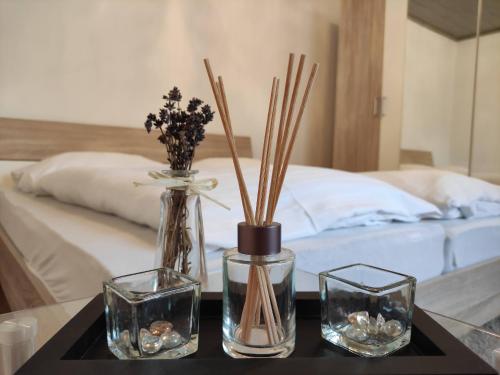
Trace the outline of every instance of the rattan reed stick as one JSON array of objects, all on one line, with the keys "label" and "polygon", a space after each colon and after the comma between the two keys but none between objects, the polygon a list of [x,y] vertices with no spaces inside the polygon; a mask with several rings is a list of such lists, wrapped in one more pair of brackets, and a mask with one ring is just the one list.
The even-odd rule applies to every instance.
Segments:
[{"label": "rattan reed stick", "polygon": [[[263,290],[260,286],[261,283],[266,282],[270,282],[269,276],[267,272],[264,273],[264,281],[260,275],[259,277],[259,267],[251,266],[247,286],[247,294],[249,297],[247,310],[243,314],[245,320],[242,329],[242,333],[245,341],[249,341],[253,321],[252,317],[256,314],[253,310],[253,306],[257,304],[257,299],[261,300],[261,306],[265,309],[267,318],[266,328],[268,335],[269,342],[274,342],[277,336],[276,328],[272,314],[272,302],[269,295],[259,297],[259,293],[263,294]],[[223,100],[225,114],[231,136],[234,140],[228,109],[222,77],[219,76],[218,86]],[[252,215],[252,211],[248,196],[247,194],[247,199],[243,201],[247,206],[247,211],[249,215]],[[274,293],[273,296],[275,300]]]},{"label": "rattan reed stick", "polygon": [[[276,151],[277,155],[277,161],[273,167],[274,168],[278,168],[276,172],[278,177],[280,175],[284,158],[284,154],[287,142],[288,135],[294,110],[296,99],[299,87],[305,60],[305,55],[302,54],[300,58],[298,68],[296,74],[295,80],[287,116],[281,140],[279,146]],[[272,186],[271,195],[270,193],[271,208],[274,208],[277,204],[279,194],[277,190],[279,178],[277,178]],[[271,211],[271,215],[266,217],[266,224],[270,224],[272,221],[272,217],[275,211]]]},{"label": "rattan reed stick", "polygon": [[276,298],[272,284],[269,273],[267,269],[264,270],[264,271],[267,277],[266,278],[267,285],[268,291],[271,301],[271,303],[276,320],[278,330],[281,330],[281,326],[282,326],[280,314]]},{"label": "rattan reed stick", "polygon": [[257,295],[257,300],[255,309],[254,320],[254,325],[259,326],[260,324],[261,319],[261,314],[262,302],[260,296],[261,295]]},{"label": "rattan reed stick", "polygon": [[290,52],[289,56],[285,86],[281,109],[280,119],[277,137],[276,142],[274,158],[270,192],[269,196],[267,209],[266,216],[266,223],[268,224],[272,222],[272,209],[274,206],[273,197],[273,186],[275,186],[279,175],[279,168],[277,168],[279,155],[279,150],[281,142],[283,135],[283,130],[286,117],[287,108],[289,91],[294,61],[294,54]]},{"label": "rattan reed stick", "polygon": [[295,105],[300,85],[303,69],[305,61],[305,55],[302,54],[300,57],[299,64],[297,70],[294,84],[290,101],[290,105],[288,108],[288,113],[286,119],[283,135],[281,142],[282,147],[280,149],[278,164],[279,164],[279,174],[281,171],[284,155],[285,148],[287,144],[291,125],[295,107]]},{"label": "rattan reed stick", "polygon": [[[302,100],[299,111],[296,118],[291,137],[290,142],[287,148],[282,168],[279,176],[277,188],[277,197],[280,194],[284,181],[286,173],[289,163],[291,154],[295,141],[301,122],[304,110],[308,100],[311,88],[314,82],[315,77],[319,66],[319,64],[315,63],[312,68],[304,94]],[[276,204],[274,204],[272,211],[273,216],[276,209]]]},{"label": "rattan reed stick", "polygon": [[250,266],[249,273],[247,283],[246,295],[240,322],[241,338],[245,341],[249,341],[250,335],[251,327],[253,323],[252,318],[255,314],[254,310],[252,309],[255,304],[253,300],[257,298],[259,291],[257,286],[256,288],[256,283],[258,286],[257,271],[256,266]]},{"label": "rattan reed stick", "polygon": [[[237,181],[241,181],[241,185],[240,190],[242,190],[244,198],[243,201],[250,220],[249,224],[255,224],[254,215],[245,181],[242,173],[237,154],[236,153],[236,157],[238,168],[236,172],[239,176]],[[218,78],[218,85],[222,99],[228,129],[229,129],[231,141],[234,150],[236,151],[236,147],[235,143],[229,111],[225,91],[223,80],[220,75]]]},{"label": "rattan reed stick", "polygon": [[[279,342],[279,335],[277,330],[275,318],[273,314],[278,314],[277,322],[281,323],[272,284],[268,270],[262,266],[251,266],[247,286],[251,287],[248,292],[243,313],[242,338],[247,341],[250,337],[250,331],[256,320],[255,316],[258,316],[260,321],[260,314],[261,308],[265,318],[265,324],[269,342],[273,343]],[[277,98],[279,90],[279,80],[274,78],[271,92],[263,152],[263,156],[261,162],[261,171],[259,181],[259,193],[261,196],[261,200],[258,199],[256,218],[257,225],[262,225],[262,220],[266,194],[267,182],[270,154],[271,143],[276,111]],[[258,282],[253,284],[250,278],[252,272],[256,272],[258,276]]]},{"label": "rattan reed stick", "polygon": [[271,125],[271,121],[274,98],[276,86],[276,76],[273,79],[271,92],[266,123],[265,133],[261,159],[259,178],[258,190],[256,206],[256,211],[255,220],[258,226],[261,207],[261,203],[263,199],[263,191],[265,167],[270,135]]},{"label": "rattan reed stick", "polygon": [[[259,183],[255,217],[238,159],[224,85],[222,77],[218,76],[218,82],[215,81],[208,59],[204,59],[205,65],[229,145],[238,181],[242,203],[247,224],[258,225],[264,225],[264,213],[267,198],[267,208],[265,224],[271,224],[282,187],[301,120],[317,70],[317,63],[313,66],[297,117],[294,124],[289,143],[288,137],[294,111],[294,107],[300,83],[305,57],[301,54],[289,107],[288,98],[293,68],[294,55],[290,53],[289,57],[287,73],[274,158],[273,172],[268,195],[267,190],[274,125],[279,87],[279,80],[274,78],[270,97],[259,179]],[[279,342],[282,323],[269,272],[266,266],[256,264],[250,265],[245,301],[240,322],[241,338],[248,343],[253,326],[260,326],[261,318],[261,312],[264,318],[265,328],[269,344],[274,345]]]},{"label": "rattan reed stick", "polygon": [[254,216],[251,210],[251,206],[248,193],[239,162],[233,134],[232,133],[232,128],[227,116],[228,112],[227,100],[225,100],[224,89],[222,80],[219,81],[219,87],[217,87],[211,67],[208,59],[204,59],[204,62],[219,112],[230,150],[234,166],[236,173],[242,200],[242,203],[247,223],[252,224],[254,223]]},{"label": "rattan reed stick", "polygon": [[266,203],[269,173],[271,153],[272,144],[276,111],[276,107],[279,90],[279,79],[275,78],[273,80],[273,89],[271,95],[269,106],[268,117],[266,126],[265,139],[262,155],[257,204],[256,221],[257,225],[263,225],[264,214]]},{"label": "rattan reed stick", "polygon": [[269,276],[265,271],[262,266],[256,266],[259,283],[258,281],[258,286],[260,290],[260,294],[262,301],[262,309],[264,313],[264,317],[265,325],[267,330],[271,345],[275,345],[279,341],[279,337],[277,331],[272,309],[269,302],[270,300],[269,291],[267,287],[266,275]]},{"label": "rattan reed stick", "polygon": [[[247,296],[240,323],[242,331],[242,335],[248,340],[252,321],[255,314],[250,314],[250,310],[252,310],[255,303],[257,293],[260,293],[262,309],[264,313],[266,329],[270,343],[275,344],[278,338],[278,335],[273,315],[272,304],[267,286],[268,273],[263,271],[260,266],[250,266],[249,277],[247,288]],[[242,204],[244,209],[248,224],[255,224],[247,189],[241,170],[234,140],[223,80],[220,76],[218,83],[215,82],[213,73],[208,59],[204,59],[205,66],[220,115],[231,152],[240,190],[242,197]]]},{"label": "rattan reed stick", "polygon": [[[234,138],[232,132],[232,128],[231,128],[226,131],[226,121],[227,116],[226,113],[227,109],[223,102],[220,86],[218,82],[215,82],[215,85],[217,93],[215,94],[223,105],[223,107],[219,110],[224,129],[226,133],[230,132],[231,133],[231,137]],[[243,208],[244,210],[245,222],[250,223],[251,221],[250,214],[245,204],[245,200],[243,192],[244,191],[240,188],[239,190]],[[241,183],[240,180],[238,178],[238,184],[240,187]],[[217,102],[217,97],[216,100]]]}]

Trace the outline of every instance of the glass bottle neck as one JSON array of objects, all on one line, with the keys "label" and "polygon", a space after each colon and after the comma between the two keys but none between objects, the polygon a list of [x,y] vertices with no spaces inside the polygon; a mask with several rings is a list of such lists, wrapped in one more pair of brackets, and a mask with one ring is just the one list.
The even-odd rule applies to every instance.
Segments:
[{"label": "glass bottle neck", "polygon": [[196,170],[174,170],[170,169],[168,170],[162,170],[161,172],[166,175],[173,178],[180,178],[184,179],[188,181],[193,181],[194,179],[194,175],[198,173],[198,171]]}]

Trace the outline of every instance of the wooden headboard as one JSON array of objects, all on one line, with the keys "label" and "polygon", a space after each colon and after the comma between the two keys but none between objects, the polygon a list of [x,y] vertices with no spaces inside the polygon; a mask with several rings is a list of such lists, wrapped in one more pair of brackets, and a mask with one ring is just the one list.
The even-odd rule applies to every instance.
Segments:
[{"label": "wooden headboard", "polygon": [[402,149],[400,151],[400,164],[417,164],[429,166],[434,166],[433,155],[431,151],[403,149]]},{"label": "wooden headboard", "polygon": [[[142,155],[151,159],[166,162],[165,150],[158,142],[154,134],[147,134],[143,127],[133,128],[113,126],[101,126],[61,122],[0,118],[0,160],[39,160],[58,153],[73,151],[101,151],[129,153]],[[195,159],[199,160],[209,157],[230,157],[230,152],[224,135],[208,134],[197,150]],[[250,137],[237,136],[235,140],[239,156],[244,157],[252,157]]]}]

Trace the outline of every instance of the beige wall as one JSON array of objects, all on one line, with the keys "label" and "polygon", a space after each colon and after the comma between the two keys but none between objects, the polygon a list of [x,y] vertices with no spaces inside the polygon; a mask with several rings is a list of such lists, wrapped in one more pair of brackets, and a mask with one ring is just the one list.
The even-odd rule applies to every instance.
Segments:
[{"label": "beige wall", "polygon": [[[251,135],[256,154],[260,152],[265,123],[266,111],[272,76],[277,74],[284,80],[288,52],[307,53],[309,65],[313,60],[321,64],[316,87],[311,97],[293,159],[294,162],[317,165],[330,165],[333,118],[336,26],[339,16],[339,0],[63,0],[0,0],[0,116],[141,127],[146,114],[161,106],[161,95],[175,84],[181,88],[185,97],[197,96],[214,104],[202,62],[203,57],[209,57],[216,72],[224,76],[236,135]],[[222,128],[218,119],[207,131],[221,133]]]},{"label": "beige wall", "polygon": [[406,31],[407,14],[408,0],[386,0],[384,51],[383,81],[382,96],[385,97],[384,106],[384,115],[381,119],[380,141],[379,154],[379,169],[384,170],[390,170],[399,169],[399,158],[401,139],[401,131],[403,100],[404,79],[405,65]]},{"label": "beige wall", "polygon": [[402,139],[401,144],[402,148],[431,151],[436,165],[442,166],[450,164],[450,145],[455,84],[455,67],[457,59],[457,42],[436,33],[408,19],[407,24],[407,40],[403,116]]},{"label": "beige wall", "polygon": [[472,175],[488,179],[500,184],[500,33],[492,34],[481,36],[479,47],[475,110],[474,125],[474,136],[472,158]]},{"label": "beige wall", "polygon": [[408,20],[407,37],[407,59],[406,63],[402,139],[402,147],[432,151],[436,165],[467,173],[469,158],[472,157],[472,174],[481,177],[498,179],[500,175],[500,32],[481,36],[479,53],[474,118],[474,135],[472,156],[470,152],[470,141],[473,105],[474,85],[474,69],[476,49],[476,38],[456,42]]},{"label": "beige wall", "polygon": [[450,145],[450,164],[454,166],[459,166],[462,170],[466,172],[468,167],[470,152],[470,140],[472,117],[472,107],[474,92],[474,71],[476,48],[476,39],[472,38],[456,43],[456,54],[452,117],[452,121],[449,141]]}]

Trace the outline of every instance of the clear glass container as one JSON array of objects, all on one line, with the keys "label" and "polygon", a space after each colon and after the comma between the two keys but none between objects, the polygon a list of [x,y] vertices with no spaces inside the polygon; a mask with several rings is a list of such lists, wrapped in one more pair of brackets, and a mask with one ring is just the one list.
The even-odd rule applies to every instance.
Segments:
[{"label": "clear glass container", "polygon": [[169,269],[163,268],[114,278],[104,283],[104,296],[108,346],[113,354],[122,359],[167,359],[183,357],[198,351],[199,307],[201,296],[201,290],[200,283],[192,278]]},{"label": "clear glass container", "polygon": [[407,345],[410,341],[416,281],[413,277],[362,264],[356,264],[319,273],[321,309],[321,325],[322,337],[332,343],[362,356],[371,357],[378,357],[387,355]]},{"label": "clear glass container", "polygon": [[[155,258],[155,267],[167,267],[184,274],[192,276],[203,284],[207,283],[203,222],[200,195],[185,187],[170,188],[161,194],[160,222],[157,239],[157,250]],[[193,175],[198,171],[167,171],[162,172],[176,179],[189,182],[194,181]]]},{"label": "clear glass container", "polygon": [[259,357],[287,357],[293,352],[295,345],[295,281],[294,276],[295,256],[292,251],[285,249],[274,255],[258,256],[243,254],[236,249],[231,249],[224,253],[223,264],[223,349],[230,356],[236,358]]}]

